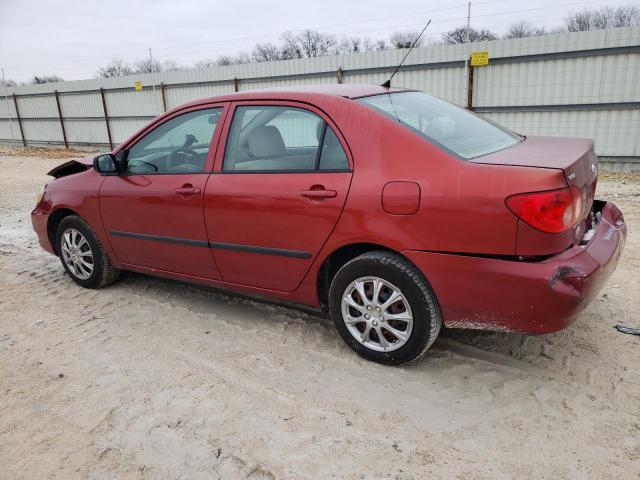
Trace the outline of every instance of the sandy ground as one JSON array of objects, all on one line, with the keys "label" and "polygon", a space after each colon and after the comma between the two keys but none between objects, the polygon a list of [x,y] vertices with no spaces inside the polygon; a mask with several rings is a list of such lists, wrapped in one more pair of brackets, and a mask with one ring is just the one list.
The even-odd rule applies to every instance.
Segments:
[{"label": "sandy ground", "polygon": [[560,333],[546,336],[450,331],[440,337],[425,360],[409,368],[384,367],[361,360],[344,345],[328,321],[298,311],[155,278],[131,275],[112,287],[98,291],[83,290],[66,277],[58,260],[39,249],[28,216],[47,170],[62,160],[0,155],[0,478],[118,478],[201,479],[342,478],[356,479],[489,478],[638,478],[640,471],[640,337],[618,333],[612,326],[619,322],[640,327],[640,180],[637,175],[604,175],[598,196],[615,200],[625,213],[630,230],[625,255],[608,285],[575,325]]}]

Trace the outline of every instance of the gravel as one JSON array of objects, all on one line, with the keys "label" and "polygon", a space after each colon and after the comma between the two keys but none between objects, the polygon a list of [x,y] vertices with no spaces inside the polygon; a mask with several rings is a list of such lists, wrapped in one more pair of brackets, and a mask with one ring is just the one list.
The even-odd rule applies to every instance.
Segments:
[{"label": "gravel", "polygon": [[0,154],[0,462],[3,478],[138,478],[171,479],[249,478],[254,479],[295,478],[410,479],[435,478],[638,478],[640,466],[640,337],[617,332],[615,323],[640,327],[640,181],[607,174],[599,184],[599,197],[615,197],[630,226],[626,250],[616,273],[579,321],[561,333],[543,336],[451,330],[440,336],[422,363],[406,368],[385,367],[361,360],[343,344],[329,321],[299,311],[161,279],[131,274],[111,287],[97,291],[83,290],[66,277],[58,259],[39,249],[28,215],[47,172],[61,160]]}]

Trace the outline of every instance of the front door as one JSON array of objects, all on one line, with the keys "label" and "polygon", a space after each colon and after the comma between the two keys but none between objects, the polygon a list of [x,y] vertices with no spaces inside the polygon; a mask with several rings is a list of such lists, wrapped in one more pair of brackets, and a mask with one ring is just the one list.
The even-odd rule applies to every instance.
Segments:
[{"label": "front door", "polygon": [[217,141],[216,129],[223,110],[221,106],[176,114],[144,135],[129,148],[126,171],[118,176],[107,176],[101,186],[100,201],[102,220],[112,248],[120,261],[129,264],[182,274],[215,279],[220,278],[209,244],[203,216],[203,196],[213,163],[214,152],[212,147]]},{"label": "front door", "polygon": [[205,191],[205,219],[210,240],[223,281],[285,292],[292,291],[299,285],[339,219],[350,186],[351,166],[342,141],[338,138],[335,125],[328,124],[329,118],[311,107],[294,104],[245,102],[235,105],[232,123],[227,127],[225,151],[218,154],[216,173],[212,175]]}]

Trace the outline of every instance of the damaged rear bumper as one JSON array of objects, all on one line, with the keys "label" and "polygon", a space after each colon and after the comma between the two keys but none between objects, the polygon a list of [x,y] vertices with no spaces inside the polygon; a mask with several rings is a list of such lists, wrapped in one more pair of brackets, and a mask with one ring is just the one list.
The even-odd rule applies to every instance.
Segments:
[{"label": "damaged rear bumper", "polygon": [[413,251],[402,252],[421,269],[431,284],[439,300],[446,326],[454,328],[475,328],[536,333],[548,333],[560,330],[571,324],[602,288],[615,269],[623,248],[626,237],[626,226],[621,211],[612,203],[598,202],[601,214],[600,221],[592,233],[591,239],[584,245],[576,246],[539,262],[514,261],[491,258]]}]

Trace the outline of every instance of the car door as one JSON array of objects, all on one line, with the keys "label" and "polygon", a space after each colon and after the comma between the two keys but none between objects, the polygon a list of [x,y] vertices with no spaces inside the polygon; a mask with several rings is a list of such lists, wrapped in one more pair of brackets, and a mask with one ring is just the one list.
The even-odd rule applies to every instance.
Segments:
[{"label": "car door", "polygon": [[226,147],[216,155],[216,168],[206,188],[204,209],[206,226],[217,263],[224,281],[278,291],[292,291],[299,285],[339,219],[348,193],[352,174],[348,150],[336,127],[325,114],[308,105],[283,102],[238,102],[233,105],[233,117],[225,126]]},{"label": "car door", "polygon": [[216,279],[220,278],[209,244],[203,216],[203,194],[213,163],[216,145],[226,105],[216,105],[178,112],[136,139],[126,152],[126,170],[118,176],[106,176],[100,190],[100,203],[102,219],[111,246],[120,261],[124,263],[187,275]]}]

